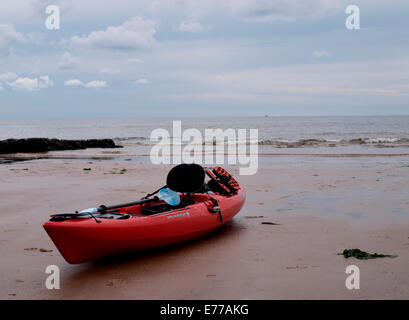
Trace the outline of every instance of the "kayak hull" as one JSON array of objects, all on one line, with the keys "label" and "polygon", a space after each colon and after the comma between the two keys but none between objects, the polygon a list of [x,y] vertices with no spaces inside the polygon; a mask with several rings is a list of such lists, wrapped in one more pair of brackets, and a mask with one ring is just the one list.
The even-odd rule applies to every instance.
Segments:
[{"label": "kayak hull", "polygon": [[[80,263],[114,254],[139,250],[143,250],[183,242],[202,236],[215,230],[235,216],[240,210],[244,204],[246,196],[245,190],[241,188],[236,194],[228,197],[220,195],[212,195],[213,199],[217,200],[221,214],[209,212],[209,201],[205,199],[211,197],[206,194],[193,195],[205,200],[183,208],[146,216],[132,216],[128,219],[122,220],[98,219],[99,223],[93,218],[73,219],[62,221],[46,221],[43,226],[55,245],[66,261],[72,264]],[[126,213],[131,208],[122,208]]]}]

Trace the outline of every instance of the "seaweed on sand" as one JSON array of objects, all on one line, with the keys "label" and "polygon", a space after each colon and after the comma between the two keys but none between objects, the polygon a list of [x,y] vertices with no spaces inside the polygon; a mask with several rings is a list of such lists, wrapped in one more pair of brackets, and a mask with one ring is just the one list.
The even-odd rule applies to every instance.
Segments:
[{"label": "seaweed on sand", "polygon": [[344,257],[345,258],[354,257],[358,259],[363,260],[379,258],[396,258],[397,256],[398,255],[380,254],[376,253],[372,254],[361,250],[356,248],[354,249],[345,249],[342,253],[338,253],[338,255],[343,255]]}]

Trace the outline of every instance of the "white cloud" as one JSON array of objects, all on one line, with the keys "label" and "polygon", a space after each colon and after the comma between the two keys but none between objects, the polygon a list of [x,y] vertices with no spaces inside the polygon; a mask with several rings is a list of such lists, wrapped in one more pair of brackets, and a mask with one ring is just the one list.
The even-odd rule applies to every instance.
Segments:
[{"label": "white cloud", "polygon": [[112,75],[121,73],[120,72],[120,70],[115,68],[102,68],[99,72],[103,74],[107,74]]},{"label": "white cloud", "polygon": [[70,79],[72,80],[68,80],[64,82],[64,86],[83,86],[84,84],[83,82],[77,79]]},{"label": "white cloud", "polygon": [[106,81],[96,80],[95,81],[91,81],[85,84],[85,87],[92,88],[96,88],[107,87],[107,83]]},{"label": "white cloud", "polygon": [[312,57],[319,58],[323,58],[331,56],[329,55],[331,54],[327,51],[325,50],[317,50],[313,51],[312,55],[314,56]]},{"label": "white cloud", "polygon": [[27,43],[31,43],[37,45],[43,45],[46,39],[46,37],[44,33],[36,32],[29,32],[24,35],[26,44]]},{"label": "white cloud", "polygon": [[16,31],[12,25],[8,24],[0,24],[0,57],[8,57],[11,52],[15,44],[20,43],[24,41],[24,38],[22,34]]},{"label": "white cloud", "polygon": [[277,0],[273,1],[267,0],[231,0],[232,11],[233,15],[245,20],[256,21],[290,20],[295,20],[301,18],[306,18],[324,15],[340,8],[343,1],[339,0]]},{"label": "white cloud", "polygon": [[133,82],[136,84],[150,84],[151,82],[151,81],[145,78],[141,78]]},{"label": "white cloud", "polygon": [[72,79],[64,82],[64,85],[67,86],[82,86],[88,88],[98,88],[107,87],[108,85],[106,81],[98,80],[96,80],[85,83],[78,79]]},{"label": "white cloud", "polygon": [[6,81],[10,81],[14,80],[19,76],[13,72],[5,72],[7,73],[0,74],[0,82]]},{"label": "white cloud", "polygon": [[27,77],[19,78],[12,82],[8,82],[9,85],[14,89],[18,90],[33,91],[39,89],[47,88],[50,87],[54,85],[52,81],[50,80],[49,76],[41,76],[38,78],[31,78]]},{"label": "white cloud", "polygon": [[156,31],[155,27],[156,23],[151,20],[145,20],[140,17],[135,17],[126,21],[121,26],[110,26],[104,31],[95,31],[86,36],[72,36],[69,40],[63,39],[62,44],[66,44],[72,48],[98,49],[119,50],[133,50],[149,48],[156,46],[156,42],[154,38]]},{"label": "white cloud", "polygon": [[73,69],[80,63],[80,59],[74,56],[70,53],[69,52],[65,52],[60,58],[57,64],[57,67],[62,70],[69,70]]},{"label": "white cloud", "polygon": [[54,85],[53,80],[52,82],[48,75],[44,76],[40,76],[39,79],[39,88],[47,88]]},{"label": "white cloud", "polygon": [[184,32],[199,33],[204,31],[204,28],[201,23],[191,20],[189,21],[182,21],[179,26],[178,29],[180,31]]},{"label": "white cloud", "polygon": [[131,58],[127,60],[130,62],[135,63],[144,63],[144,60],[137,58]]}]

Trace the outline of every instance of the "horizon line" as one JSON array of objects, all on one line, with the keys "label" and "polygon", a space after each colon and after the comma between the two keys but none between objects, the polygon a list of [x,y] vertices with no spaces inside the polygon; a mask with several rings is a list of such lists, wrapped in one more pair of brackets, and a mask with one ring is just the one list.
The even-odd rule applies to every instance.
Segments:
[{"label": "horizon line", "polygon": [[152,116],[145,115],[141,116],[96,116],[98,117],[86,116],[79,117],[77,116],[55,117],[30,117],[26,118],[18,117],[13,117],[0,119],[0,122],[4,121],[17,120],[73,120],[102,119],[136,119],[140,118],[147,119],[175,119],[173,120],[182,119],[197,119],[204,118],[202,119],[217,118],[233,118],[231,119],[240,118],[280,118],[303,117],[307,118],[320,117],[328,117],[326,118],[335,117],[388,117],[409,116],[409,112],[408,114],[386,114],[382,115],[376,114],[362,114],[354,115],[350,114],[342,115],[267,115],[246,115],[228,116],[228,115],[210,116]]}]

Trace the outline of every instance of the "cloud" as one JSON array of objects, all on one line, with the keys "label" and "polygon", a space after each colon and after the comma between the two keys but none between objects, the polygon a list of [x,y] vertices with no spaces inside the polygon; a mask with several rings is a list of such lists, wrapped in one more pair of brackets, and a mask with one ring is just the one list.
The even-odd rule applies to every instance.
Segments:
[{"label": "cloud", "polygon": [[32,43],[36,45],[43,45],[45,41],[46,37],[45,34],[38,32],[29,32],[24,35],[26,44],[27,43]]},{"label": "cloud", "polygon": [[120,72],[120,70],[115,68],[102,68],[99,72],[103,74],[107,74],[112,75],[121,73]]},{"label": "cloud", "polygon": [[204,31],[204,28],[201,23],[192,20],[190,21],[182,21],[178,27],[178,30],[184,32],[199,33]]},{"label": "cloud", "polygon": [[10,81],[14,80],[19,76],[13,72],[5,72],[7,73],[0,74],[0,82],[6,81]]},{"label": "cloud", "polygon": [[151,81],[145,78],[141,78],[133,82],[136,84],[150,84],[151,82]]},{"label": "cloud", "polygon": [[39,79],[39,88],[47,88],[54,85],[53,81],[51,81],[48,75],[44,76],[40,76]]},{"label": "cloud", "polygon": [[58,62],[57,63],[57,67],[62,70],[69,70],[73,69],[80,63],[80,59],[74,56],[68,52],[65,52],[60,58]]},{"label": "cloud", "polygon": [[96,49],[119,50],[134,50],[151,48],[157,45],[155,38],[156,30],[155,28],[156,24],[153,20],[145,20],[138,16],[126,21],[121,26],[110,26],[104,31],[95,31],[86,36],[72,36],[69,40],[63,39],[61,44],[65,44],[72,48]]},{"label": "cloud", "polygon": [[85,83],[80,80],[76,79],[72,79],[64,82],[64,86],[80,86],[88,88],[98,88],[107,87],[108,85],[106,81],[98,80],[96,80]]},{"label": "cloud", "polygon": [[33,91],[38,89],[42,89],[50,87],[54,85],[52,81],[50,79],[48,75],[44,76],[40,76],[39,78],[32,78],[26,77],[22,78],[18,78],[12,82],[8,82],[9,86],[16,90]]},{"label": "cloud", "polygon": [[83,82],[77,79],[70,79],[72,80],[68,80],[64,82],[64,86],[83,86],[84,84]]},{"label": "cloud", "polygon": [[107,87],[107,83],[106,81],[94,80],[96,81],[91,81],[85,84],[85,87],[92,88],[96,88]]},{"label": "cloud", "polygon": [[329,55],[331,54],[327,51],[325,50],[317,50],[313,51],[312,55],[314,56],[312,57],[319,58],[323,58],[331,56]]},{"label": "cloud", "polygon": [[13,72],[5,72],[7,73],[0,74],[0,91],[3,91],[3,82],[7,82],[12,81],[18,78],[17,74],[16,74]]},{"label": "cloud", "polygon": [[295,20],[301,18],[306,18],[324,15],[338,9],[342,3],[342,0],[334,0],[330,1],[326,0],[276,0],[272,1],[268,0],[231,0],[232,12],[234,16],[251,21],[272,21],[276,20],[287,21]]},{"label": "cloud", "polygon": [[24,38],[22,34],[16,31],[12,25],[8,24],[0,24],[0,57],[5,57],[9,56],[15,44],[20,43],[24,41]]},{"label": "cloud", "polygon": [[137,58],[129,58],[128,61],[132,63],[144,63],[144,60]]}]

